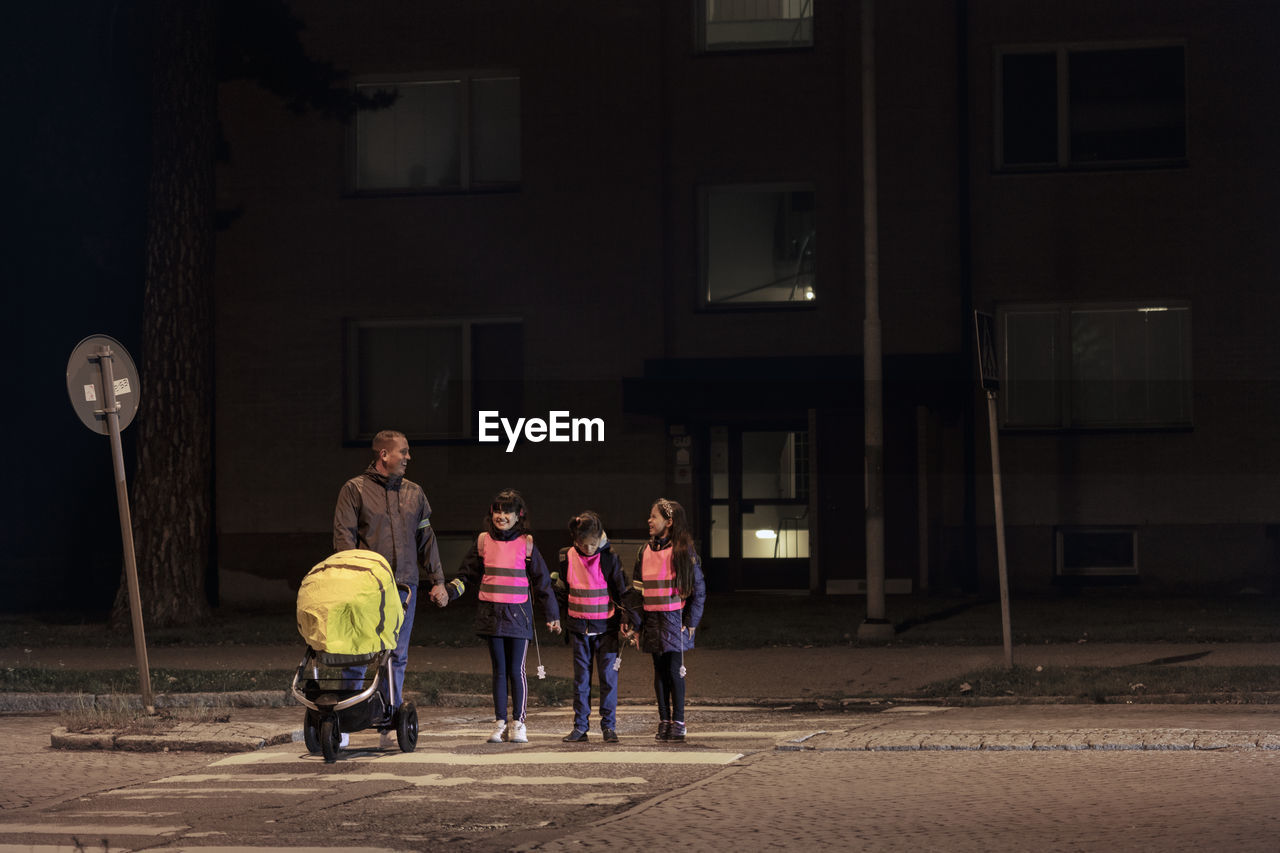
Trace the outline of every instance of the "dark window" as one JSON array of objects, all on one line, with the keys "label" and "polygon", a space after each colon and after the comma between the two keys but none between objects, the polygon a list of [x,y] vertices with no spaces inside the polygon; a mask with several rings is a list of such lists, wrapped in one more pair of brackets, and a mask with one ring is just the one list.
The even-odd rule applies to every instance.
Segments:
[{"label": "dark window", "polygon": [[1010,165],[1056,164],[1058,159],[1057,120],[1057,63],[1054,54],[1010,54],[1003,57],[1003,72],[1004,162]]},{"label": "dark window", "polygon": [[1067,46],[1005,50],[999,55],[998,116],[998,165],[1005,169],[1118,167],[1180,164],[1187,159],[1185,49],[1180,44],[1164,46],[1112,48]]},{"label": "dark window", "polygon": [[1070,132],[1071,160],[1076,163],[1183,159],[1186,154],[1185,85],[1182,47],[1145,49],[1082,51],[1069,54],[1070,94]]},{"label": "dark window", "polygon": [[440,321],[386,320],[349,321],[347,328],[346,392],[347,406],[345,438],[352,441],[369,439],[380,429],[398,429],[414,440],[464,438],[476,434],[476,412],[485,408],[514,413],[522,409],[523,369],[523,324],[517,320],[492,320],[487,318]]},{"label": "dark window", "polygon": [[1133,528],[1060,528],[1056,531],[1057,545],[1057,573],[1061,576],[1109,576],[1138,574],[1138,552],[1136,532]]},{"label": "dark window", "polygon": [[1003,426],[1010,428],[1135,428],[1191,426],[1192,422],[1191,311],[1187,304],[1154,303],[1141,305],[1058,305],[1009,307],[1000,310]]},{"label": "dark window", "polygon": [[390,193],[479,190],[514,187],[520,182],[520,80],[514,75],[460,75],[447,78],[369,82],[358,83],[356,89],[368,93],[391,90],[397,95],[389,107],[358,111],[354,124],[354,150],[351,182],[356,193]]}]

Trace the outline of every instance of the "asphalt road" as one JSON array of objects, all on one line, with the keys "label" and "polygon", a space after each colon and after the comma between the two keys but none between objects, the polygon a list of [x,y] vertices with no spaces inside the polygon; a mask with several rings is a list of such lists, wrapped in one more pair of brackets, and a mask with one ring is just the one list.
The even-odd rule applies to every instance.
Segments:
[{"label": "asphalt road", "polygon": [[[342,760],[328,766],[295,743],[229,756],[190,753],[65,752],[48,748],[53,717],[0,716],[0,733],[8,747],[7,772],[0,788],[0,850],[104,849],[115,850],[273,849],[589,851],[636,845],[678,850],[837,849],[890,850],[1274,850],[1280,827],[1274,803],[1280,790],[1280,710],[1074,706],[985,709],[898,708],[881,714],[804,712],[724,707],[690,709],[691,741],[681,747],[654,743],[652,708],[622,708],[618,746],[562,744],[568,718],[564,708],[531,713],[529,745],[486,745],[490,722],[483,709],[423,709],[421,739],[415,753],[380,752],[376,733],[357,733]],[[952,748],[920,748],[924,740],[945,733]],[[287,719],[300,716],[298,708],[257,712]],[[1061,741],[1066,732],[1090,733],[1075,745]],[[873,734],[885,746],[868,751],[865,739]],[[1162,746],[1159,733],[1184,733]],[[965,747],[966,736],[987,746]]]}]

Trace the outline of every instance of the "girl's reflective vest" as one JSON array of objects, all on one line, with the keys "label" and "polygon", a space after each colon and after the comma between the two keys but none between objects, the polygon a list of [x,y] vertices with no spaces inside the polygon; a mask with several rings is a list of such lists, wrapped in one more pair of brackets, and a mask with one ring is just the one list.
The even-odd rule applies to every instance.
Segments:
[{"label": "girl's reflective vest", "polygon": [[643,610],[648,611],[676,611],[682,609],[683,603],[675,584],[675,571],[672,563],[673,547],[655,551],[646,545],[642,556],[641,573],[643,588]]},{"label": "girl's reflective vest", "polygon": [[526,535],[509,541],[494,540],[486,533],[481,533],[477,540],[477,549],[485,568],[478,594],[479,600],[496,603],[519,604],[526,602],[529,597],[529,582],[525,567],[526,557],[531,554],[532,538]]},{"label": "girl's reflective vest", "polygon": [[573,547],[569,547],[567,556],[568,610],[569,617],[591,620],[604,620],[613,616],[614,608],[609,596],[607,585],[600,568],[600,555],[598,551],[590,557],[584,557]]}]

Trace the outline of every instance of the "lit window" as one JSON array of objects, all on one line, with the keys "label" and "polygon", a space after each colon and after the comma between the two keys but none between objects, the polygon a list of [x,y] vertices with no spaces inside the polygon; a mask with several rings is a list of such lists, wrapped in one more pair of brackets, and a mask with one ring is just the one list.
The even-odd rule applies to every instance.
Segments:
[{"label": "lit window", "polygon": [[704,51],[801,48],[813,45],[813,0],[698,0],[696,4],[698,48]]},{"label": "lit window", "polygon": [[1185,50],[1181,45],[1112,47],[1038,47],[1002,49],[997,60],[997,166],[1006,170],[1113,167],[1181,164],[1187,157]]},{"label": "lit window", "polygon": [[811,186],[775,185],[709,187],[702,192],[701,287],[705,306],[733,306],[766,303],[804,305],[816,300],[815,265],[816,261],[815,194]]},{"label": "lit window", "polygon": [[483,410],[520,411],[523,400],[523,324],[518,320],[485,319],[423,320],[356,320],[347,323],[345,439],[352,441],[369,439],[380,429],[396,429],[415,440],[461,438],[476,435],[476,412]]},{"label": "lit window", "polygon": [[1006,307],[1000,310],[1003,425],[1008,428],[1127,428],[1191,426],[1192,422],[1191,309],[1184,303],[1155,302],[1138,305],[1054,305]]},{"label": "lit window", "polygon": [[367,82],[357,84],[357,91],[367,95],[390,90],[397,94],[391,106],[358,111],[354,125],[353,185],[356,192],[379,193],[485,190],[514,187],[520,182],[520,78],[510,75],[463,75],[440,79]]}]

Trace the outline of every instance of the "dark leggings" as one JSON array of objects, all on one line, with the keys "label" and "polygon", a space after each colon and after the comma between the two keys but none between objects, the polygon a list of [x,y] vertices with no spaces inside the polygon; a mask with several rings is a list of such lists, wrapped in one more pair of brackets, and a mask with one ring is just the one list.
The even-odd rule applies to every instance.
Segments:
[{"label": "dark leggings", "polygon": [[525,721],[527,689],[525,661],[528,639],[490,636],[489,645],[492,669],[492,686],[496,720],[508,720],[507,707],[509,686],[514,721]]},{"label": "dark leggings", "polygon": [[666,722],[683,722],[685,706],[685,680],[680,676],[679,671],[682,664],[682,654],[677,651],[652,654],[655,675],[654,682],[660,720]]}]

